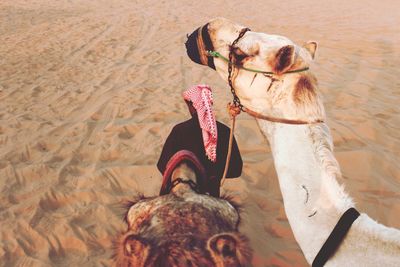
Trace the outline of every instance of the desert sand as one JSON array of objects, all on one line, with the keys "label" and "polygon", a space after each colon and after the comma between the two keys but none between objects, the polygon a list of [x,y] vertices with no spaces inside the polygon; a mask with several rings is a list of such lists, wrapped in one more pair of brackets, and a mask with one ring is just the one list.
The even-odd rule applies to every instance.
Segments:
[{"label": "desert sand", "polygon": [[[310,1],[209,1],[109,0],[87,1],[1,0],[0,9],[0,266],[111,266],[112,240],[125,228],[120,202],[141,193],[148,197],[157,194],[161,183],[161,177],[155,166],[164,141],[173,126],[190,117],[180,93],[193,84],[209,83],[214,91],[216,113],[218,120],[230,124],[225,107],[231,96],[227,85],[211,69],[192,63],[186,55],[184,45],[186,35],[212,18],[222,16],[258,31],[284,35],[299,43],[311,40],[319,42],[317,58],[312,68],[318,78],[334,140],[336,155],[343,171],[343,182],[359,209],[385,225],[400,228],[400,67],[400,4],[396,1]],[[269,147],[253,118],[243,114],[238,117],[236,136],[244,161],[244,171],[241,178],[227,181],[222,189],[244,205],[242,230],[250,239],[254,252],[253,266],[308,266],[294,238],[286,217]]]}]

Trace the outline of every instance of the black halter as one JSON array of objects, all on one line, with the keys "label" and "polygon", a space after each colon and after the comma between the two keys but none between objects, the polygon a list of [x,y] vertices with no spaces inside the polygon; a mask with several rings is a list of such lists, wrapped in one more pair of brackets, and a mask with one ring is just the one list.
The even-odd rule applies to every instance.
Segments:
[{"label": "black halter", "polygon": [[320,267],[324,265],[335,252],[342,242],[354,221],[361,215],[355,208],[349,208],[341,217],[322,247],[315,258],[312,264],[312,267]]}]

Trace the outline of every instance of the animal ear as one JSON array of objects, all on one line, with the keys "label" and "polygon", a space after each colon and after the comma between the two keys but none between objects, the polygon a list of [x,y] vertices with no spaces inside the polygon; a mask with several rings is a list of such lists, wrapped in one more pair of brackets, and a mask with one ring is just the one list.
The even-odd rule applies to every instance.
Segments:
[{"label": "animal ear", "polygon": [[223,233],[221,234],[217,234],[211,237],[208,241],[207,247],[215,262],[217,266],[246,266],[251,262],[252,252],[247,239],[243,236],[239,235],[235,233]]},{"label": "animal ear", "polygon": [[293,45],[288,45],[279,49],[277,53],[276,52],[273,65],[274,71],[275,73],[280,74],[284,72],[289,69],[290,66],[294,63],[295,49]]},{"label": "animal ear", "polygon": [[317,46],[317,42],[314,41],[311,41],[307,42],[304,46],[303,44],[303,48],[305,48],[310,54],[312,59],[316,58],[315,57],[315,55],[318,45]]},{"label": "animal ear", "polygon": [[133,234],[126,236],[124,243],[124,254],[127,256],[137,255],[144,254],[145,251],[149,251],[150,247],[150,245],[144,240],[138,236]]},{"label": "animal ear", "polygon": [[116,248],[117,250],[115,254],[116,266],[133,266],[144,267],[147,259],[149,256],[151,249],[151,245],[144,239],[134,234],[130,234],[121,236]]}]

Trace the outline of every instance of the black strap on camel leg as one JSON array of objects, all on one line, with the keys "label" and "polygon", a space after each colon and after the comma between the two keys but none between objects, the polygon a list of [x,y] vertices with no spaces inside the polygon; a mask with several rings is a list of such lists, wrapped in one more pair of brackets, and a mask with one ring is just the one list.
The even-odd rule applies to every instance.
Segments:
[{"label": "black strap on camel leg", "polygon": [[312,264],[312,267],[322,267],[329,259],[335,252],[340,245],[350,228],[353,223],[361,214],[354,208],[349,208],[341,217],[322,247],[315,258]]}]

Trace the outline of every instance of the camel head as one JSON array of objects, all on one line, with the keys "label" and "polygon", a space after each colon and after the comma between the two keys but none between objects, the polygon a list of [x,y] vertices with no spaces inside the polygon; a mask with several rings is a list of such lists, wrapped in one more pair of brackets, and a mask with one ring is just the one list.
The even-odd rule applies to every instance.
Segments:
[{"label": "camel head", "polygon": [[[232,78],[232,83],[241,102],[245,107],[265,115],[280,118],[309,121],[324,120],[325,113],[321,99],[318,92],[317,83],[311,69],[307,69],[313,61],[317,47],[317,42],[309,42],[302,46],[297,45],[286,37],[258,32],[246,31],[242,37],[238,39],[241,32],[246,28],[223,18],[217,18],[194,31],[188,38],[186,45],[188,56],[196,63],[208,66],[216,71],[228,83],[228,63],[230,51],[232,52],[231,62],[233,63]],[[209,50],[218,52],[221,57],[214,55],[210,57]],[[243,68],[265,72],[263,73],[250,71]],[[236,39],[238,41],[232,45]]]},{"label": "camel head", "polygon": [[128,225],[128,230],[120,235],[115,243],[115,266],[122,267],[134,266],[141,267],[147,266],[151,267],[162,266],[168,267],[189,266],[204,266],[225,267],[250,266],[252,254],[248,239],[238,231],[240,216],[237,206],[229,200],[212,197],[208,195],[196,193],[189,182],[197,182],[198,175],[195,170],[194,165],[186,160],[176,166],[171,175],[172,185],[178,178],[188,183],[180,183],[172,187],[168,194],[150,198],[143,198],[135,202],[130,203],[125,218]]},{"label": "camel head", "polygon": [[141,267],[153,267],[164,266],[169,267],[192,266],[236,267],[241,266],[249,266],[250,262],[250,252],[247,239],[242,235],[235,232],[217,234],[204,241],[201,237],[189,236],[173,236],[170,241],[164,242],[160,244],[151,242],[137,235],[130,233],[121,236],[120,244],[118,244],[118,250],[115,256],[115,267],[128,267],[132,266]]}]

